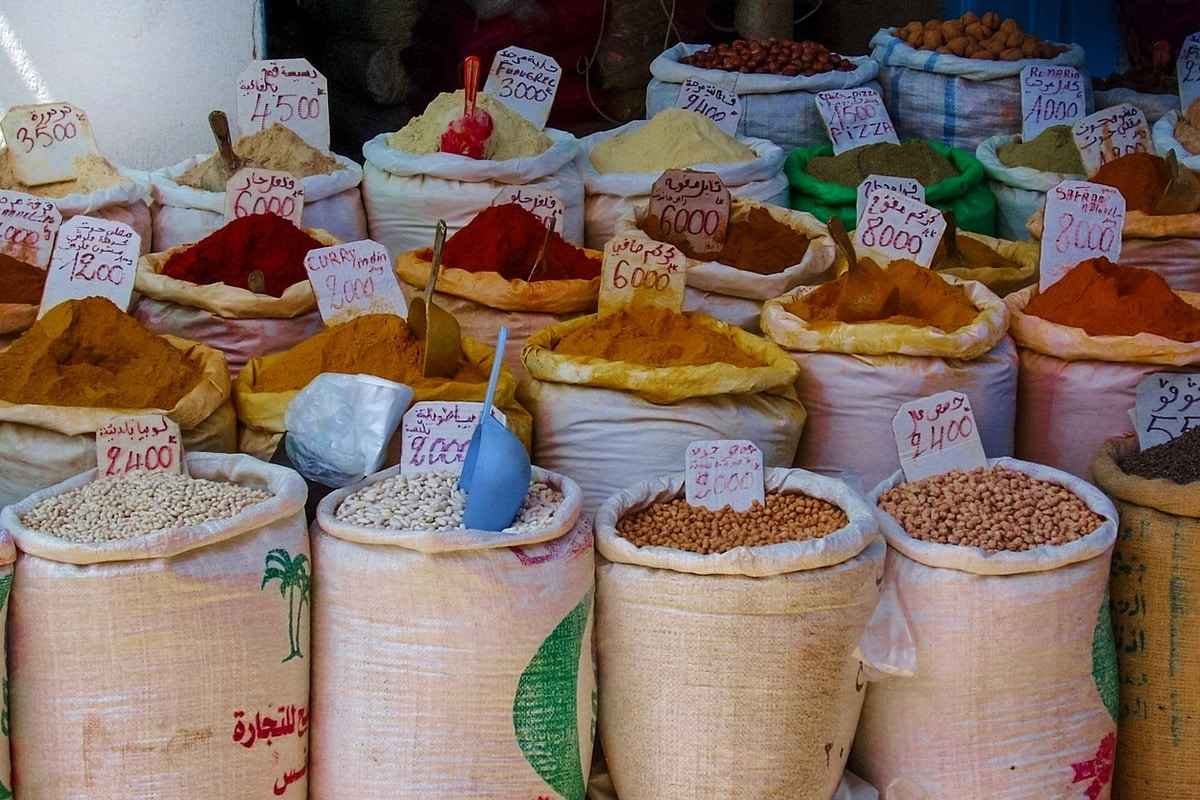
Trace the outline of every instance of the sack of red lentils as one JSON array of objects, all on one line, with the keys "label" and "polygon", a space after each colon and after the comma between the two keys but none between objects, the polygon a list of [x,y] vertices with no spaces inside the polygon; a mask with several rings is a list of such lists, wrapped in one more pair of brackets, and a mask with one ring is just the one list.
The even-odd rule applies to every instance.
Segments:
[{"label": "sack of red lentils", "polygon": [[[915,650],[915,675],[882,678],[869,686],[849,765],[888,798],[1108,799],[1116,747],[1118,681],[1107,593],[1110,560],[1116,535],[1116,510],[1098,489],[1064,472],[1013,459],[990,459],[989,467],[1017,472],[988,487],[978,477],[953,480],[894,501],[895,516],[881,507],[876,511],[888,546],[883,591],[894,590],[902,600],[909,635],[902,639],[864,640],[864,647]],[[890,491],[906,484],[898,471],[871,492],[870,503],[892,503]],[[960,508],[968,503],[977,510],[964,518]]]},{"label": "sack of red lentils", "polygon": [[534,467],[530,491],[514,524],[502,533],[462,528],[462,497],[452,473],[400,475],[395,467],[324,497],[312,532],[315,563],[312,784],[314,797],[395,800],[435,798],[558,798],[584,800],[591,761],[597,699],[592,647],[594,559],[591,523],[581,517],[582,492],[570,478]]},{"label": "sack of red lentils", "polygon": [[6,699],[11,699],[16,795],[48,800],[146,798],[181,800],[197,797],[307,797],[311,580],[303,479],[290,470],[240,455],[190,454],[186,461],[189,477],[146,473],[94,483],[95,469],[34,494],[0,512],[0,528],[10,530],[20,552],[11,618]]}]

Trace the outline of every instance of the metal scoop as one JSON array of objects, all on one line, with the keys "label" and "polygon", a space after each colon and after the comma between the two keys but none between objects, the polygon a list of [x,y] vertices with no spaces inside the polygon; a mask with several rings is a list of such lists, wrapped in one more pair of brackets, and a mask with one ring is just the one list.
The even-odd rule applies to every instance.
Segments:
[{"label": "metal scoop", "polygon": [[1165,158],[1169,179],[1163,193],[1154,208],[1154,215],[1171,215],[1192,213],[1200,209],[1200,181],[1192,171],[1179,164],[1174,150],[1169,150]]},{"label": "metal scoop", "polygon": [[551,237],[555,230],[557,222],[557,217],[551,217],[549,225],[546,230],[541,247],[527,278],[527,282],[532,282],[533,277],[539,266],[541,266],[544,260],[546,250]]},{"label": "metal scoop", "polygon": [[218,148],[220,171],[220,181],[224,183],[246,164],[236,153],[233,148],[228,120],[225,113],[219,110],[212,110],[209,115],[208,120]]},{"label": "metal scoop", "polygon": [[439,219],[436,228],[432,262],[424,295],[414,300],[409,311],[408,322],[415,336],[424,342],[422,373],[425,377],[451,378],[455,375],[462,360],[461,329],[456,319],[451,314],[435,304],[433,300],[437,279],[440,273],[443,247],[446,235],[446,223]]}]

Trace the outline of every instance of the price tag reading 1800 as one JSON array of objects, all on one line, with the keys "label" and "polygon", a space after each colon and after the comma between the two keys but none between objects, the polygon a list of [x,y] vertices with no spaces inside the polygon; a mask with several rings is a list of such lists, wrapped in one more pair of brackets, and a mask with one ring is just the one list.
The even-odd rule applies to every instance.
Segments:
[{"label": "price tag reading 1800", "polygon": [[601,315],[618,311],[624,307],[652,306],[665,308],[678,312],[682,309],[685,284],[686,259],[683,253],[674,245],[654,241],[642,235],[630,234],[613,238],[605,246],[598,306]]},{"label": "price tag reading 1800", "polygon": [[484,87],[484,91],[518,113],[540,130],[546,125],[563,72],[555,59],[537,52],[517,47],[508,47],[499,51],[494,58]]},{"label": "price tag reading 1800", "polygon": [[297,225],[301,222],[304,200],[303,182],[286,172],[267,170],[256,168],[243,168],[234,174],[226,183],[225,202],[225,217],[227,221],[252,215],[270,213],[287,219]]},{"label": "price tag reading 1800", "polygon": [[885,190],[879,190],[870,195],[855,236],[864,247],[880,252],[891,259],[907,259],[925,267],[929,266],[946,227],[946,221],[940,211],[913,198]]},{"label": "price tag reading 1800", "polygon": [[1044,291],[1082,261],[1102,256],[1115,264],[1120,257],[1126,205],[1124,197],[1114,187],[1067,179],[1048,191],[1045,208],[1040,253],[1040,291]]},{"label": "price tag reading 1800", "polygon": [[1142,379],[1137,386],[1134,415],[1135,427],[1140,449],[1144,449],[1172,441],[1187,431],[1200,426],[1200,375],[1183,373],[1153,373]]},{"label": "price tag reading 1800", "polygon": [[741,512],[749,510],[754,503],[765,504],[763,453],[753,442],[746,440],[708,440],[692,442],[687,448],[685,458],[685,498],[689,505],[715,511],[728,507],[735,511]]},{"label": "price tag reading 1800", "polygon": [[901,405],[892,423],[901,466],[906,479],[913,481],[956,469],[969,470],[986,467],[986,459],[969,399],[960,392],[946,391]]},{"label": "price tag reading 1800", "polygon": [[1177,73],[1181,103],[1181,107],[1185,112],[1200,96],[1200,32],[1189,35],[1185,40],[1180,49],[1177,65]]},{"label": "price tag reading 1800", "polygon": [[728,227],[731,203],[730,192],[716,173],[674,169],[663,173],[653,184],[648,206],[648,215],[657,221],[659,233],[669,242],[684,248],[694,256],[714,256],[720,252],[724,244]]},{"label": "price tag reading 1800", "polygon": [[55,238],[63,217],[54,202],[48,199],[18,192],[0,190],[0,252],[24,262],[45,268],[49,263]]},{"label": "price tag reading 1800", "polygon": [[61,225],[54,247],[38,314],[39,318],[61,302],[95,296],[106,297],[122,310],[127,310],[132,294],[140,248],[140,237],[132,228],[123,223],[80,215]]},{"label": "price tag reading 1800", "polygon": [[7,144],[15,176],[21,183],[33,186],[76,178],[75,159],[98,153],[87,114],[66,101],[35,105],[13,106],[0,121],[0,129]]},{"label": "price tag reading 1800", "polygon": [[1073,137],[1089,177],[1093,175],[1105,164],[1123,156],[1138,152],[1153,152],[1150,136],[1150,130],[1143,112],[1131,104],[1126,103],[1104,109],[1082,119],[1072,127]]},{"label": "price tag reading 1800", "polygon": [[116,418],[95,431],[98,472],[100,478],[117,477],[136,471],[181,473],[182,469],[182,447],[179,426],[161,413],[148,415]]},{"label": "price tag reading 1800", "polygon": [[735,134],[742,115],[742,101],[734,89],[726,88],[692,78],[688,78],[683,82],[675,104],[682,109],[692,111],[708,118],[723,131],[731,136]]},{"label": "price tag reading 1800", "polygon": [[898,144],[899,140],[891,120],[878,92],[872,89],[847,89],[817,92],[817,105],[832,143],[835,155],[861,146],[883,142]]},{"label": "price tag reading 1800", "polygon": [[1057,125],[1072,124],[1086,115],[1086,101],[1083,79],[1079,70],[1073,67],[1041,64],[1032,64],[1022,68],[1020,76],[1023,121],[1022,126],[1022,137],[1025,142],[1030,141],[1046,129]]},{"label": "price tag reading 1800", "polygon": [[279,123],[292,130],[310,145],[324,152],[329,151],[330,133],[328,84],[326,78],[304,58],[254,61],[238,76],[237,119],[240,136],[248,136],[259,132]]},{"label": "price tag reading 1800", "polygon": [[407,317],[407,305],[392,267],[392,262],[384,246],[369,239],[310,250],[305,256],[304,264],[314,291],[322,318],[327,325],[334,325],[364,314],[390,314],[402,317]]}]

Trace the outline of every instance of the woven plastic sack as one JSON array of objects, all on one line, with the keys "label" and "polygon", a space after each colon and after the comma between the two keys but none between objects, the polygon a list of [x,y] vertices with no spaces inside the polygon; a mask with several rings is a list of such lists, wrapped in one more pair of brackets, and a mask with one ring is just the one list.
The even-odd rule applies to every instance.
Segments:
[{"label": "woven plastic sack", "polygon": [[[1183,343],[1146,333],[1129,336],[1091,336],[1081,329],[1060,325],[1023,312],[1037,290],[1033,286],[1005,298],[1010,310],[1010,331],[1019,348],[1020,366],[1016,446],[1017,457],[1052,466],[1086,479],[1092,458],[1107,439],[1134,432],[1128,411],[1135,406],[1137,384],[1150,373],[1192,371],[1200,361],[1200,343]],[[1181,291],[1180,296],[1190,304],[1200,306],[1200,296]]]},{"label": "woven plastic sack", "polygon": [[0,403],[0,506],[16,502],[36,491],[54,485],[96,465],[95,430],[116,416],[133,416],[150,413],[164,413],[179,425],[185,451],[233,452],[236,448],[236,417],[230,397],[230,380],[223,356],[218,351],[201,344],[166,336],[166,340],[202,369],[200,380],[172,409],[118,409]]},{"label": "woven plastic sack", "polygon": [[231,481],[269,490],[274,496],[230,518],[116,541],[75,542],[23,527],[19,517],[41,501],[93,481],[95,469],[30,496],[0,513],[0,527],[10,530],[19,547],[9,640],[14,764],[18,796],[60,800],[117,800],[135,797],[182,800],[198,797],[305,797],[308,742],[310,637],[309,545],[304,516],[305,483],[295,472],[239,455],[189,454],[186,466],[193,477]]},{"label": "woven plastic sack", "polygon": [[[581,139],[577,163],[586,191],[586,246],[601,250],[615,232],[618,221],[635,207],[647,204],[654,183],[662,173],[599,173],[592,164],[590,154],[601,141],[623,133],[629,133],[647,124],[648,120],[638,120],[614,129],[599,132]],[[695,164],[690,169],[717,173],[732,195],[775,205],[787,205],[787,182],[781,171],[786,153],[778,146],[764,139],[738,137],[739,141],[753,150],[756,157],[749,161],[720,164]]]},{"label": "woven plastic sack", "polygon": [[1178,93],[1146,93],[1127,88],[1116,88],[1118,89],[1094,90],[1094,103],[1096,111],[1127,103],[1133,105],[1143,112],[1149,124],[1153,125],[1167,113],[1180,110],[1180,99]]},{"label": "woven plastic sack", "polygon": [[[1106,520],[1094,532],[1063,546],[1039,546],[1028,551],[989,553],[977,548],[920,541],[909,536],[888,513],[876,511],[889,546],[883,591],[894,590],[901,599],[908,626],[905,639],[891,638],[880,628],[880,641],[863,643],[882,648],[915,648],[915,675],[901,678],[886,677],[869,686],[849,766],[879,789],[884,800],[947,800],[951,798],[988,798],[992,800],[1046,800],[1050,798],[1109,799],[1115,750],[1118,682],[1106,591],[1117,517],[1111,502],[1094,487],[1056,470],[1012,459],[992,459],[989,465],[1013,469],[1067,488]],[[870,503],[904,480],[898,472],[871,492]]]},{"label": "woven plastic sack", "polygon": [[[634,485],[608,499],[596,515],[596,543],[602,558],[597,571],[597,646],[600,681],[600,732],[610,775],[620,800],[658,800],[665,797],[831,797],[840,783],[866,688],[857,646],[878,604],[885,551],[871,507],[843,483],[799,470],[771,469],[764,475],[767,491],[803,493],[832,502],[846,513],[849,524],[821,538],[703,555],[665,547],[637,547],[620,536],[615,528],[624,514],[684,495],[684,475],[678,472]],[[732,770],[723,759],[696,759],[696,753],[756,752],[755,760]]]},{"label": "woven plastic sack", "polygon": [[[278,298],[221,283],[201,285],[163,275],[162,270],[173,256],[188,249],[192,245],[179,245],[164,252],[148,254],[140,260],[135,283],[138,299],[132,314],[154,333],[174,335],[208,345],[224,353],[231,372],[235,376],[250,358],[287,349],[319,331],[323,326],[310,281],[305,280],[291,286]],[[308,230],[309,234],[326,246],[336,244],[338,240],[323,230]]]},{"label": "woven plastic sack", "polygon": [[581,491],[569,478],[535,468],[533,478],[549,482],[564,493],[564,501],[547,527],[530,533],[498,533],[478,530],[400,531],[374,529],[335,519],[336,508],[349,493],[397,473],[395,468],[327,496],[319,506],[313,541],[315,566],[312,784],[314,797],[396,800],[435,798],[585,798],[595,724],[596,687],[592,645],[594,558],[591,523],[581,518]]},{"label": "woven plastic sack", "polygon": [[509,186],[521,186],[553,192],[565,207],[557,231],[568,241],[578,244],[584,242],[584,189],[574,162],[578,148],[577,140],[568,133],[547,128],[553,146],[538,156],[500,161],[477,160],[450,154],[413,155],[390,147],[386,141],[389,134],[381,133],[362,145],[365,159],[363,193],[371,238],[385,246],[393,258],[406,251],[426,247],[433,241],[436,222],[444,219],[451,235],[471,221],[479,212],[490,206],[498,193]]},{"label": "woven plastic sack", "polygon": [[[939,209],[953,211],[959,230],[995,235],[996,215],[996,200],[985,183],[983,167],[971,152],[942,145],[931,140],[928,146],[949,159],[960,174],[926,188],[926,203]],[[785,171],[791,188],[790,204],[793,209],[807,212],[826,222],[836,214],[849,231],[857,226],[856,208],[857,188],[820,180],[806,172],[808,163],[813,157],[833,155],[832,147],[828,144],[793,150],[786,160]]]},{"label": "woven plastic sack", "polygon": [[811,76],[791,76],[741,73],[696,67],[681,63],[682,58],[709,47],[709,45],[680,43],[668,49],[650,63],[651,78],[646,91],[646,118],[651,118],[660,111],[677,106],[682,84],[689,78],[736,90],[742,105],[742,113],[737,130],[738,135],[768,140],[786,149],[828,142],[828,136],[816,104],[816,92],[865,87],[879,91],[877,62],[867,56],[850,58],[857,66],[852,72],[833,71]]},{"label": "woven plastic sack", "polygon": [[786,353],[768,341],[698,313],[691,319],[729,337],[739,349],[765,364],[760,367],[737,367],[724,363],[679,367],[655,367],[554,353],[553,348],[563,336],[596,320],[592,315],[542,329],[528,340],[522,357],[531,379],[522,384],[521,398],[534,419],[533,462],[571,476],[584,490],[584,512],[589,515],[609,496],[634,483],[678,471],[690,442],[707,439],[748,439],[763,451],[765,466],[791,466],[806,416],[793,387],[799,370]]},{"label": "woven plastic sack", "polygon": [[1177,599],[1192,596],[1200,581],[1200,484],[1180,485],[1164,479],[1149,479],[1123,472],[1116,461],[1138,449],[1134,437],[1107,441],[1091,464],[1096,485],[1114,501],[1120,520],[1109,585],[1121,682],[1119,730],[1114,795],[1143,800],[1171,800],[1187,796],[1200,781],[1200,762],[1196,757],[1200,740],[1200,692],[1189,678],[1200,664],[1200,639],[1195,607]]},{"label": "woven plastic sack", "polygon": [[1194,170],[1200,170],[1200,153],[1193,153],[1175,138],[1174,131],[1181,116],[1179,110],[1171,110],[1153,123],[1152,138],[1155,152],[1160,155],[1165,156],[1168,151],[1174,151],[1181,166]]},{"label": "woven plastic sack", "polygon": [[1022,127],[1019,75],[1023,67],[1031,64],[1073,66],[1082,72],[1088,114],[1092,108],[1092,91],[1084,50],[1074,44],[1053,59],[1025,59],[1014,61],[982,60],[914,49],[892,33],[893,28],[882,28],[871,38],[872,57],[881,64],[879,79],[883,89],[883,98],[900,138],[920,138],[940,141],[951,146],[974,150],[983,140],[998,134],[1020,134]]},{"label": "woven plastic sack", "polygon": [[1084,180],[1086,176],[1046,172],[1027,167],[1010,167],[1001,162],[997,152],[1000,146],[1020,139],[1020,135],[1008,135],[1002,134],[990,137],[979,144],[975,152],[976,157],[982,165],[987,176],[989,187],[995,196],[997,205],[997,233],[1001,238],[1014,241],[1023,241],[1032,238],[1026,224],[1031,216],[1044,207],[1047,192],[1063,180],[1072,179]]},{"label": "woven plastic sack", "polygon": [[[179,184],[175,181],[192,167],[210,158],[212,154],[201,154],[149,174],[155,203],[153,219],[155,251],[164,251],[173,247],[198,241],[224,225],[225,192],[212,192]],[[367,237],[366,218],[359,189],[363,176],[362,167],[345,156],[333,154],[340,168],[333,173],[310,176],[300,180],[305,192],[302,219],[303,227],[324,230],[341,241],[356,241]]]}]

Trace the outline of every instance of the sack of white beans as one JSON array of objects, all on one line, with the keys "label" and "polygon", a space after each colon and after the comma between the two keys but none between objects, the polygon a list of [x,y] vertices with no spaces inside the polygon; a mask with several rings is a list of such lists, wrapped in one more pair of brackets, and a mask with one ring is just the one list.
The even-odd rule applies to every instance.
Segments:
[{"label": "sack of white beans", "polygon": [[591,525],[581,518],[582,490],[566,477],[534,467],[531,490],[514,526],[500,533],[462,528],[463,497],[452,473],[401,475],[395,467],[326,496],[318,508],[313,540],[315,577],[314,618],[312,796],[369,800],[558,798],[584,800],[591,760],[596,698],[592,646],[592,602],[594,570]]},{"label": "sack of white beans", "polygon": [[25,592],[12,598],[10,652],[13,759],[18,796],[43,800],[98,800],[280,797],[303,800],[307,792],[310,580],[304,482],[295,472],[241,455],[192,454],[185,458],[189,476],[147,472],[96,481],[94,469],[33,495],[0,511],[0,528],[10,530],[19,550],[16,582]]}]

